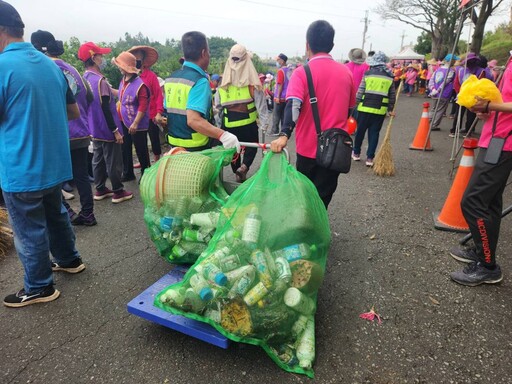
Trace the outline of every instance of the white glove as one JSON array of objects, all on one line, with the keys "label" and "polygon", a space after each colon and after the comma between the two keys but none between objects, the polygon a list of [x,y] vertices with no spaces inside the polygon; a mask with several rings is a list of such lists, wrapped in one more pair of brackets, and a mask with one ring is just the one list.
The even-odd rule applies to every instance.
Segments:
[{"label": "white glove", "polygon": [[239,141],[237,137],[231,133],[224,131],[224,132],[220,137],[219,139],[225,148],[236,148],[237,153],[240,153],[241,149]]}]

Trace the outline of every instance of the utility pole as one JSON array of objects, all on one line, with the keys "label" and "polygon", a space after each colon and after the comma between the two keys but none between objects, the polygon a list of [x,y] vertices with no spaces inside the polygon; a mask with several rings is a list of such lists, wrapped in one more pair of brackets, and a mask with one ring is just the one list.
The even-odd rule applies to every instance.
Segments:
[{"label": "utility pole", "polygon": [[364,22],[363,38],[362,43],[362,48],[364,51],[364,48],[366,40],[366,36],[368,29],[368,25],[370,21],[368,20],[369,12],[370,11],[366,10],[364,19],[360,21]]},{"label": "utility pole", "polygon": [[401,36],[401,46],[400,50],[402,50],[404,46],[404,38],[408,35],[405,35],[405,30],[404,30]]}]

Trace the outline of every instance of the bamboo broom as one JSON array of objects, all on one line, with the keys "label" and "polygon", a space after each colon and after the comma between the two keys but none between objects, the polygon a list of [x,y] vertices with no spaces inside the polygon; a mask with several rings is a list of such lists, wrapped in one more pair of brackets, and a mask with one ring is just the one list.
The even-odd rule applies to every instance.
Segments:
[{"label": "bamboo broom", "polygon": [[[395,174],[395,170],[392,153],[392,149],[390,139],[392,124],[395,116],[390,116],[385,135],[384,139],[381,146],[377,152],[372,169],[375,175],[382,176],[392,176]],[[396,93],[396,98],[393,110],[393,114],[396,110],[398,102],[398,99],[402,89],[403,81],[402,81],[399,86]]]},{"label": "bamboo broom", "polygon": [[0,208],[0,256],[4,256],[9,249],[12,245],[12,240],[13,236],[12,231],[7,225],[8,219],[6,210]]}]

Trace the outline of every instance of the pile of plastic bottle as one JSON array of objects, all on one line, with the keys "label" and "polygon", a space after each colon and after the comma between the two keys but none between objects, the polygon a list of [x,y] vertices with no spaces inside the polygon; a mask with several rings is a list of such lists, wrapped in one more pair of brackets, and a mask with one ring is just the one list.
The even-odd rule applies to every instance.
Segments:
[{"label": "pile of plastic bottle", "polygon": [[168,200],[159,207],[155,205],[146,205],[144,216],[150,235],[161,256],[171,263],[193,263],[206,248],[214,233],[219,216],[220,204],[211,197],[204,198],[198,196],[194,197],[181,197],[175,200]]},{"label": "pile of plastic bottle", "polygon": [[[239,220],[233,220],[213,237],[214,249],[203,253],[197,263],[190,269],[182,283],[168,288],[158,295],[159,306],[169,306],[184,312],[193,313],[221,326],[221,331],[240,337],[241,340],[254,337],[265,340],[282,364],[292,367],[298,366],[306,370],[311,369],[315,356],[314,314],[316,310],[316,293],[323,279],[323,267],[315,261],[320,253],[314,244],[292,244],[280,249],[269,249],[260,235],[262,220],[256,205],[245,207],[244,214],[238,213]],[[215,224],[214,219],[218,212],[210,212],[201,216],[192,215],[182,223],[183,229],[180,242],[173,242],[177,235],[173,234],[174,216],[171,224],[167,226],[166,216],[161,216],[166,232],[159,232],[163,242],[169,242],[171,248],[171,257],[179,257],[180,252],[175,247],[190,253],[199,252],[199,248],[190,251],[184,244],[205,244]],[[184,225],[185,221],[195,229],[190,229]]]}]

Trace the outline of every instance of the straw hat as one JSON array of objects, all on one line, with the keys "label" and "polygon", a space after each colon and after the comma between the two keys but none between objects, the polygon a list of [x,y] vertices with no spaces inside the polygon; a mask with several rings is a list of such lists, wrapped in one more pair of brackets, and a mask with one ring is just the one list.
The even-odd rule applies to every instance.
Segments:
[{"label": "straw hat", "polygon": [[157,50],[155,48],[148,46],[134,46],[127,51],[133,54],[136,51],[143,51],[144,53],[144,57],[143,64],[144,66],[149,68],[150,67],[156,63],[159,57]]},{"label": "straw hat", "polygon": [[354,48],[349,51],[348,56],[349,56],[349,60],[357,64],[363,64],[365,61],[367,56],[364,50],[358,48]]},{"label": "straw hat", "polygon": [[121,52],[117,57],[112,59],[112,63],[121,69],[128,73],[137,74],[139,73],[139,71],[136,67],[136,60],[135,56],[131,53],[124,51],[126,52]]}]

